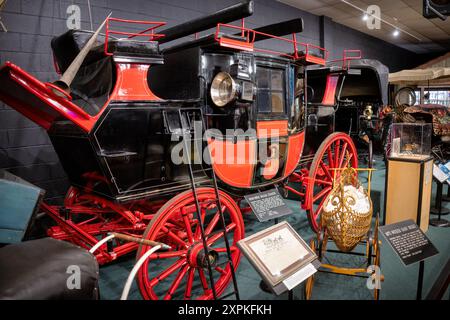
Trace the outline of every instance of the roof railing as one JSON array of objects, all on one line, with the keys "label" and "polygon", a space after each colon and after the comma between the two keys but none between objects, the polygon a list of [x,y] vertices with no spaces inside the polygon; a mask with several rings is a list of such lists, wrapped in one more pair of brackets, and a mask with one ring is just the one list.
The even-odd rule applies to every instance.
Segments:
[{"label": "roof railing", "polygon": [[[239,26],[219,23],[216,28],[215,35],[215,40],[222,46],[241,50],[261,52],[286,57],[295,60],[303,60],[312,64],[316,64],[325,65],[327,59],[329,54],[328,50],[319,46],[308,43],[298,42],[295,32],[292,34],[292,38],[290,39],[261,32],[246,28],[243,25]],[[293,49],[292,53],[288,53],[281,51],[258,48],[254,46],[257,35],[265,37],[269,39],[273,39],[291,44]],[[240,34],[227,34],[222,31],[225,29],[231,29],[240,31]],[[305,49],[300,52],[300,48]],[[313,54],[314,51],[319,54]]]},{"label": "roof railing", "polygon": [[330,63],[342,61],[342,65],[341,66],[343,70],[346,70],[350,68],[351,61],[353,60],[357,60],[362,58],[362,54],[361,50],[353,49],[344,49],[342,55],[342,59],[327,61],[327,63]]},{"label": "roof railing", "polygon": [[[164,34],[156,33],[155,32],[156,29],[166,25],[166,22],[148,21],[137,20],[133,20],[114,18],[109,17],[106,22],[105,29],[105,36],[104,51],[106,55],[113,55],[108,50],[108,41],[111,35],[118,35],[127,36],[127,39],[131,39],[137,37],[147,37],[148,39],[143,41],[156,41],[164,36]],[[127,32],[115,30],[111,30],[110,22],[115,22],[129,24],[135,24],[149,26],[149,27],[139,32]]]}]

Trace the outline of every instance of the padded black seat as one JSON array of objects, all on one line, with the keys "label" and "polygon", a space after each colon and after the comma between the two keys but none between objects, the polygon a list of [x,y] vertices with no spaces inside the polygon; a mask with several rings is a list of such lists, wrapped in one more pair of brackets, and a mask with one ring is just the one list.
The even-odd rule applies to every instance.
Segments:
[{"label": "padded black seat", "polygon": [[[71,300],[75,299],[92,300],[99,298],[98,283],[98,264],[94,256],[86,250],[66,242],[49,238],[43,238],[10,245],[0,248],[0,300],[11,299],[15,300],[20,299],[46,300],[50,299]],[[80,269],[80,289],[68,289],[67,280],[74,274],[70,272],[70,265]]]},{"label": "padded black seat", "polygon": [[[95,32],[83,30],[69,30],[63,34],[52,39],[51,46],[58,65],[61,71],[64,72],[92,35]],[[118,55],[142,57],[147,58],[151,58],[162,61],[162,56],[160,53],[158,41],[139,41],[137,38],[133,39],[120,39],[110,36],[108,40],[108,52]],[[105,34],[99,34],[97,38],[98,45],[91,49],[83,64],[88,65],[105,57],[104,48]]]}]

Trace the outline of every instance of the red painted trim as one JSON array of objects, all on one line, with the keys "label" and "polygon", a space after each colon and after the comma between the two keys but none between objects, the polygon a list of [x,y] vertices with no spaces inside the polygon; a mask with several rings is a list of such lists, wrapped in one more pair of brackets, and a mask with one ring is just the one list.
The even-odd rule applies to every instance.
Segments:
[{"label": "red painted trim", "polygon": [[29,94],[41,101],[43,103],[38,105],[29,99],[25,99],[23,95],[18,94],[14,95],[10,92],[4,91],[0,87],[0,99],[13,108],[31,120],[47,130],[48,130],[55,119],[63,117],[71,121],[86,132],[90,132],[106,108],[112,100],[125,100],[129,101],[138,100],[162,100],[149,89],[147,81],[147,73],[149,69],[150,65],[130,64],[116,64],[117,79],[112,93],[97,115],[91,116],[78,106],[69,100],[70,95],[63,97],[54,92],[54,85],[50,83],[43,83],[17,66],[7,61],[4,66],[0,68],[0,73],[7,74],[9,80]]},{"label": "red painted trim", "polygon": [[129,101],[134,100],[162,100],[152,92],[148,86],[147,75],[150,65],[118,63],[117,68],[117,85],[111,97],[115,100],[125,100]]},{"label": "red painted trim", "polygon": [[288,121],[286,120],[271,120],[267,121],[257,121],[256,125],[257,131],[257,137],[260,138],[267,138],[274,137],[287,136],[288,134],[287,127],[288,129]]},{"label": "red painted trim", "polygon": [[339,78],[339,75],[334,75],[328,74],[327,77],[326,87],[322,102],[323,105],[334,105],[335,103],[335,96],[338,82]]},{"label": "red painted trim", "polygon": [[288,150],[286,158],[286,163],[284,171],[284,177],[287,177],[293,173],[296,168],[298,164],[303,150],[305,137],[305,132],[303,132],[290,136],[288,142]]},{"label": "red painted trim", "polygon": [[15,85],[22,88],[44,104],[37,106],[31,101],[26,101],[22,95],[14,96],[12,92],[3,91],[0,87],[0,96],[6,103],[32,120],[46,129],[48,129],[53,121],[58,117],[61,116],[73,122],[82,129],[88,133],[95,123],[95,119],[91,118],[85,111],[67,99],[55,93],[51,87],[40,81],[23,70],[10,62],[6,62],[4,66],[0,69],[0,73],[6,73],[9,79]]},{"label": "red painted trim", "polygon": [[[217,139],[208,138],[208,146],[211,156],[213,169],[218,178],[228,185],[235,187],[244,188],[251,187],[253,177],[254,169],[257,159],[256,160],[257,148],[256,150],[257,142],[254,140],[237,141],[236,143],[226,140],[222,141]],[[244,152],[244,154],[238,159],[238,152]]]},{"label": "red painted trim", "polygon": [[[239,26],[228,24],[219,23],[216,27],[215,36],[215,40],[222,46],[234,48],[241,50],[262,52],[286,57],[295,60],[304,58],[308,62],[325,65],[325,62],[328,58],[329,52],[325,48],[307,43],[297,42],[295,34],[292,35],[292,39],[289,39],[245,28],[244,23]],[[286,53],[281,51],[262,49],[254,47],[254,43],[256,35],[260,35],[283,42],[283,44],[288,43],[293,46],[293,53]],[[241,32],[242,40],[228,39],[230,38],[223,37],[223,29],[240,30]],[[314,48],[323,53],[323,58],[317,57],[309,54],[310,48]],[[298,47],[300,46],[304,47],[304,55],[299,57],[298,52]]]}]

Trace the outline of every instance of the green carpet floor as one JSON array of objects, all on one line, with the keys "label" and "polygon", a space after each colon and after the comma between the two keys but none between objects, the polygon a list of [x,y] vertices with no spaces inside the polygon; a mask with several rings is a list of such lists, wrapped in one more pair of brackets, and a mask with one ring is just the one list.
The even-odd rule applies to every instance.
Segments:
[{"label": "green carpet floor", "polygon": [[[418,276],[418,263],[405,267],[388,244],[385,239],[381,238],[382,242],[381,251],[381,271],[385,278],[381,285],[381,299],[415,299]],[[366,286],[366,279],[318,272],[313,291],[312,299],[329,299],[364,300],[373,299],[373,293]],[[439,251],[438,255],[426,260],[425,264],[424,287],[423,292],[425,296],[435,281],[444,265],[450,257],[450,228],[441,228],[430,226],[427,235]],[[130,255],[100,269],[100,291],[102,299],[119,299],[127,277],[135,262],[134,255]],[[241,300],[252,299],[264,300],[287,299],[287,294],[277,296],[262,291],[259,286],[261,278],[246,259],[243,257],[237,271],[237,277]],[[287,200],[288,205],[293,209],[294,213],[285,218],[307,242],[313,237],[305,212],[300,209],[300,202],[293,200]],[[385,182],[385,172],[383,160],[376,159],[376,169],[372,185],[372,196],[375,211],[380,210],[382,216]],[[363,257],[345,255],[341,254],[327,254],[327,258],[330,263],[351,266],[364,266],[365,262]],[[246,235],[250,235],[258,231],[271,226],[274,222],[261,223],[251,214],[244,217],[246,228]],[[142,299],[135,282],[130,292],[129,299]],[[303,290],[302,284],[294,290],[296,299],[301,299]],[[446,208],[450,209],[450,203],[444,203]],[[448,291],[443,299],[449,299]],[[436,189],[433,185],[433,195]],[[449,220],[449,216],[442,216]],[[231,284],[227,290],[231,290]]]}]

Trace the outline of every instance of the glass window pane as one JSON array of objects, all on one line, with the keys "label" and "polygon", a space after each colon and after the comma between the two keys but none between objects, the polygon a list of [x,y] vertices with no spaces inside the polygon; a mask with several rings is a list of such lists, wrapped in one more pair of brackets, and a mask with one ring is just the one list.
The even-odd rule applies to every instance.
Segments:
[{"label": "glass window pane", "polygon": [[262,113],[271,113],[270,100],[269,92],[265,90],[258,90],[257,105],[258,103],[258,111]]},{"label": "glass window pane", "polygon": [[274,90],[283,90],[283,72],[280,70],[272,70],[271,75],[271,89]]},{"label": "glass window pane", "polygon": [[284,113],[284,101],[283,94],[280,92],[272,92],[272,100],[271,98],[272,104],[272,112],[275,113]]},{"label": "glass window pane", "polygon": [[269,84],[269,79],[270,73],[269,69],[262,67],[257,67],[257,72],[256,77],[259,90],[260,89],[270,89]]}]

